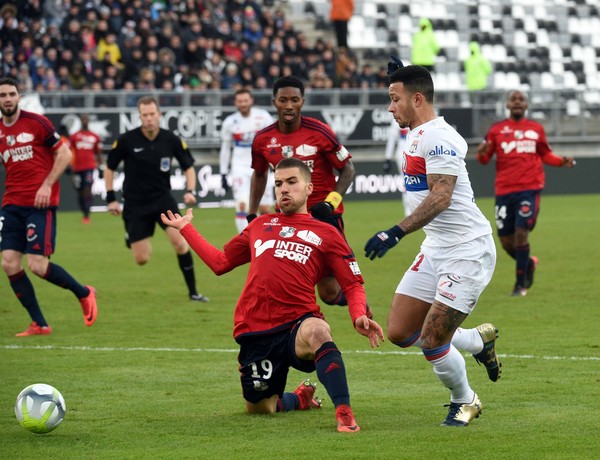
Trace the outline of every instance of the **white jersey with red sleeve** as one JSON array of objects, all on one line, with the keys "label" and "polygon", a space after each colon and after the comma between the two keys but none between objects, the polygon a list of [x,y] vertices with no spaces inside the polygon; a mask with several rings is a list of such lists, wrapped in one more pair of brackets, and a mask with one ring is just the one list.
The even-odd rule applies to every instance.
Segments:
[{"label": "white jersey with red sleeve", "polygon": [[222,252],[205,241],[191,224],[186,226],[180,231],[192,248],[216,274],[223,274],[240,265],[251,262],[246,283],[236,306],[234,316],[234,337],[246,334],[267,333],[288,327],[301,317],[308,314],[322,315],[316,301],[315,286],[322,277],[332,272],[340,284],[348,300],[349,311],[353,321],[366,313],[366,296],[363,286],[364,281],[354,255],[339,231],[331,225],[317,220],[308,214],[287,215],[280,213],[258,216],[238,235],[228,242]]},{"label": "white jersey with red sleeve", "polygon": [[[5,192],[2,201],[2,205],[34,206],[35,195],[54,165],[55,152],[62,144],[61,138],[50,121],[45,116],[21,110],[18,118],[11,126],[7,126],[0,120],[0,153],[6,172]],[[52,188],[49,206],[59,206],[59,181],[56,181]]]},{"label": "white jersey with red sleeve", "polygon": [[253,140],[256,133],[267,126],[273,123],[273,119],[269,112],[263,109],[252,107],[248,116],[245,117],[238,111],[226,117],[222,125],[221,134],[220,167],[220,174],[230,174],[237,176],[244,174],[251,170],[251,149]]},{"label": "white jersey with red sleeve", "polygon": [[[256,134],[252,147],[252,168],[260,172],[266,172],[271,164],[273,168],[284,158],[294,157],[303,161],[311,170],[314,189],[308,200],[308,207],[325,200],[328,194],[335,189],[336,177],[335,171],[341,170],[351,157],[346,148],[342,145],[333,131],[328,125],[314,118],[302,116],[299,129],[291,133],[283,133],[278,129],[277,122]],[[343,203],[333,212],[338,214],[343,212]]]},{"label": "white jersey with red sleeve", "polygon": [[450,206],[438,215],[428,224],[423,227],[426,235],[423,245],[434,247],[450,247],[492,233],[491,225],[476,205],[473,192],[464,160],[467,152],[467,142],[441,116],[410,131],[408,135],[404,161],[404,170],[408,201],[411,209],[416,209],[429,193],[427,174],[435,174],[457,176]]}]

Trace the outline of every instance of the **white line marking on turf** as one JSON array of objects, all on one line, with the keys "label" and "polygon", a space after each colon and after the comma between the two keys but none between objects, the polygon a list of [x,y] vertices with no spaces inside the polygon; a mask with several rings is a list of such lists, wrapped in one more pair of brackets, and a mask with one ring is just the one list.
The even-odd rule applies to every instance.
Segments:
[{"label": "white line marking on turf", "polygon": [[[238,353],[239,349],[203,348],[181,348],[159,347],[155,348],[145,347],[100,347],[78,346],[67,346],[43,345],[33,346],[11,345],[0,346],[0,348],[11,350],[62,350],[85,351],[112,352],[181,352],[200,353],[204,352],[209,353]],[[547,356],[525,355],[498,354],[498,356],[505,358],[524,359],[560,360],[583,361],[600,361],[600,357],[590,356]],[[368,350],[356,350],[352,351],[344,351],[344,353],[390,355],[408,355],[421,356],[423,353],[416,351],[390,351]]]}]

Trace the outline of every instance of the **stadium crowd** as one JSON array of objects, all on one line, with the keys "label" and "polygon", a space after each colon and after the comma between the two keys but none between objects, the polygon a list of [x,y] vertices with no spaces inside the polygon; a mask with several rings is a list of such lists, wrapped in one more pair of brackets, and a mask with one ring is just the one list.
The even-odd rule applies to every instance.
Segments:
[{"label": "stadium crowd", "polygon": [[[242,86],[254,89],[270,88],[273,82],[281,76],[293,74],[303,79],[310,88],[387,87],[386,68],[375,71],[369,64],[359,65],[357,56],[349,49],[336,47],[333,41],[318,38],[311,46],[305,33],[294,28],[282,9],[275,6],[273,1],[235,0],[48,0],[0,1],[0,75],[18,78],[25,92],[84,90],[97,92],[119,90],[154,90],[201,91],[207,89],[236,89]],[[108,97],[105,106],[112,106]]]}]

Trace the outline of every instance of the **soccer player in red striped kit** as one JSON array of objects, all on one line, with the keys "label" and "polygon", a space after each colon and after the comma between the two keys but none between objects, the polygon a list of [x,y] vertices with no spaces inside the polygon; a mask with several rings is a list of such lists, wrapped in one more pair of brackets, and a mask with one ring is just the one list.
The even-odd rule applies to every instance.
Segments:
[{"label": "soccer player in red striped kit", "polygon": [[[252,146],[252,168],[254,169],[251,181],[248,221],[256,217],[259,203],[265,192],[269,168],[273,168],[284,158],[294,157],[303,161],[309,168],[312,174],[313,192],[308,198],[308,208],[312,216],[335,227],[343,234],[344,226],[342,216],[344,208],[343,197],[355,178],[355,169],[349,153],[328,125],[314,118],[303,116],[301,112],[305,101],[304,94],[305,88],[302,80],[289,74],[277,80],[273,85],[273,104],[277,111],[277,121],[256,133]],[[317,286],[319,296],[327,305],[347,306],[347,300],[339,285],[331,274],[325,274]],[[367,305],[368,316],[372,318],[372,312]]]},{"label": "soccer player in red striped kit", "polygon": [[9,77],[0,78],[0,109],[2,116],[0,124],[0,153],[6,172],[5,192],[0,213],[0,250],[2,254],[2,267],[9,279],[11,287],[20,302],[30,315],[32,322],[27,330],[15,336],[48,335],[52,331],[41,311],[33,286],[22,265],[23,255],[26,255],[28,267],[34,274],[51,283],[71,291],[80,301],[86,326],[90,326],[95,322],[97,314],[96,295],[93,287],[80,284],[61,266],[48,260],[55,250],[56,226],[56,210],[59,203],[59,178],[71,160],[71,153],[49,120],[44,116],[19,109],[20,94],[17,81]]},{"label": "soccer player in red striped kit", "polygon": [[325,273],[333,272],[348,300],[348,309],[357,333],[369,338],[371,347],[378,346],[383,337],[382,327],[366,316],[366,297],[358,264],[341,233],[332,226],[316,219],[307,212],[307,198],[314,191],[309,168],[299,159],[289,158],[281,161],[275,171],[275,188],[277,204],[281,212],[259,216],[220,250],[208,243],[191,224],[192,210],[182,217],[169,211],[161,216],[163,223],[179,230],[194,250],[216,275],[224,274],[243,264],[250,263],[247,280],[234,312],[234,338],[241,348],[238,357],[243,394],[248,412],[262,414],[319,407],[320,403],[314,399],[314,385],[308,379],[292,393],[284,393],[289,367],[308,373],[316,370],[317,376],[326,389],[336,408],[337,430],[341,432],[359,432],[351,407],[344,363],[340,352],[333,341],[330,328],[316,302],[315,286]]},{"label": "soccer player in red striped kit", "polygon": [[541,193],[545,184],[544,163],[551,166],[572,168],[575,164],[573,157],[563,157],[555,155],[548,144],[543,126],[536,122],[525,117],[529,102],[524,92],[512,89],[508,94],[506,107],[509,111],[509,118],[492,125],[483,142],[477,147],[477,160],[485,166],[496,153],[496,169],[495,192],[496,197],[495,216],[498,235],[503,248],[516,262],[516,280],[511,296],[525,296],[533,283],[533,277],[538,261],[537,257],[530,255],[529,233],[534,229],[539,211]]}]

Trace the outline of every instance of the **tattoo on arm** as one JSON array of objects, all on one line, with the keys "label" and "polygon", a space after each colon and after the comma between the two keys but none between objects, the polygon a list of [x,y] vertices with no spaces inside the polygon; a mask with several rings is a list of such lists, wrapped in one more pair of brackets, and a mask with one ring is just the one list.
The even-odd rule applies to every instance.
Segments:
[{"label": "tattoo on arm", "polygon": [[450,205],[452,195],[457,178],[456,176],[437,174],[428,174],[427,179],[430,192],[420,205],[407,217],[398,225],[407,233],[411,233],[425,226]]}]

